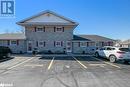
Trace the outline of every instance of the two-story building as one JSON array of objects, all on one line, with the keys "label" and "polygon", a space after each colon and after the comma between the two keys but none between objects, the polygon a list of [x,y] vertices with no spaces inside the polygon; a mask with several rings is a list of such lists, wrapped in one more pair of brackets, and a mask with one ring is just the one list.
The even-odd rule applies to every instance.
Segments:
[{"label": "two-story building", "polygon": [[5,46],[9,46],[12,50],[12,51],[16,53],[23,52],[32,52],[34,48],[36,48],[40,51],[50,51],[54,53],[58,52],[73,53],[81,53],[85,52],[86,53],[90,51],[90,47],[92,49],[96,47],[108,46],[112,46],[114,45],[114,41],[115,40],[104,37],[96,35],[75,35],[73,34],[74,30],[78,25],[78,23],[72,20],[57,14],[51,11],[48,11],[48,10],[35,15],[21,21],[17,22],[17,24],[21,26],[25,29],[25,33],[23,34],[1,34],[0,37],[0,45]]}]

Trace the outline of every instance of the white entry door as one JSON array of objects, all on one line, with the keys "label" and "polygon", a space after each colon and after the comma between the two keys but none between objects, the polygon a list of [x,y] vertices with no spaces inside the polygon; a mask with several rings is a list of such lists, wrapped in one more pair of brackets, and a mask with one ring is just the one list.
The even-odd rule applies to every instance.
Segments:
[{"label": "white entry door", "polygon": [[32,41],[28,41],[27,44],[27,52],[30,53],[31,53],[33,49],[32,45]]},{"label": "white entry door", "polygon": [[68,53],[72,52],[72,42],[71,41],[67,41],[66,46],[66,52]]}]

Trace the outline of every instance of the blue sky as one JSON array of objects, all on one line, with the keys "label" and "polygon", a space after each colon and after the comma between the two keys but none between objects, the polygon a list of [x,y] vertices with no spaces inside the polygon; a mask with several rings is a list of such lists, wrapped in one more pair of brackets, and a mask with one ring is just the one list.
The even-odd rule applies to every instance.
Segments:
[{"label": "blue sky", "polygon": [[77,34],[95,34],[104,36],[115,39],[121,39],[125,40],[126,39],[130,39],[130,0],[15,0],[16,7],[14,8],[16,9],[15,12],[16,13],[15,18],[0,18],[0,33],[9,32],[17,32],[21,30],[21,27],[15,24],[18,21],[28,17],[36,14],[42,11],[46,10],[50,10],[55,12],[59,14],[74,20],[79,23],[79,26],[75,29],[74,33]]}]

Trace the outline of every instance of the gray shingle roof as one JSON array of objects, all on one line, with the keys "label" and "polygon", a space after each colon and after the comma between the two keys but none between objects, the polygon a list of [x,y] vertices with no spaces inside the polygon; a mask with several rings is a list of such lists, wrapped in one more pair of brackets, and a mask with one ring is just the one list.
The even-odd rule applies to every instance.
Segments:
[{"label": "gray shingle roof", "polygon": [[[115,41],[112,39],[101,36],[97,35],[74,35],[73,38],[73,40],[86,41],[105,41],[103,42],[108,41]],[[0,34],[0,40],[11,40],[16,39],[25,40],[26,38],[25,34],[21,33],[7,33],[5,34]]]},{"label": "gray shingle roof", "polygon": [[97,35],[74,35],[74,39],[72,40],[80,40],[84,41],[82,40],[93,41],[105,41],[103,42],[107,41],[105,42],[110,41],[115,41],[112,39],[101,36]]},{"label": "gray shingle roof", "polygon": [[25,35],[21,33],[6,33],[4,34],[0,34],[0,40],[12,40],[15,39],[13,40],[17,39],[22,40],[26,39]]},{"label": "gray shingle roof", "polygon": [[87,41],[91,41],[91,40],[83,37],[77,36],[79,35],[74,35],[73,38],[73,40],[80,40],[85,41],[83,40]]}]

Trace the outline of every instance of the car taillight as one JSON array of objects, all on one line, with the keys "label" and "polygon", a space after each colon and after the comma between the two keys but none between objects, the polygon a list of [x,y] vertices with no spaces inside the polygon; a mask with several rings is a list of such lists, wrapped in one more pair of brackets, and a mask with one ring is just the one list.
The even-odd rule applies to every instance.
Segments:
[{"label": "car taillight", "polygon": [[123,51],[117,51],[117,53],[122,54],[126,53]]}]

